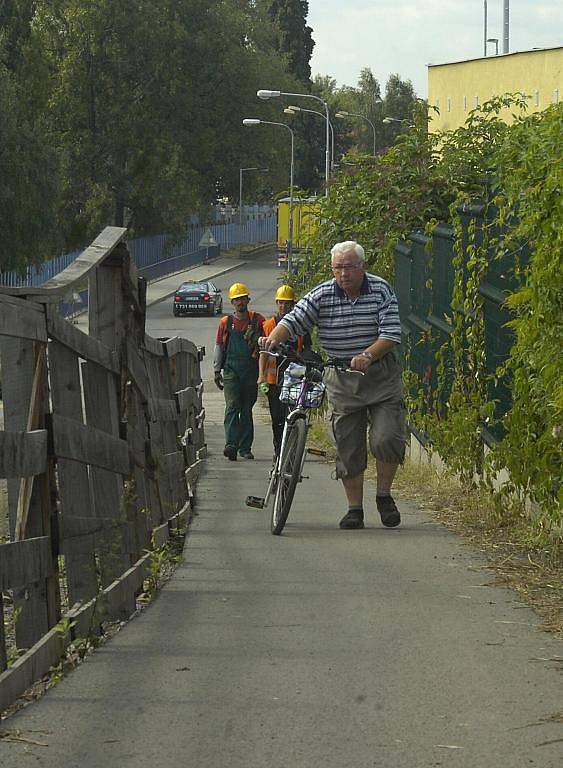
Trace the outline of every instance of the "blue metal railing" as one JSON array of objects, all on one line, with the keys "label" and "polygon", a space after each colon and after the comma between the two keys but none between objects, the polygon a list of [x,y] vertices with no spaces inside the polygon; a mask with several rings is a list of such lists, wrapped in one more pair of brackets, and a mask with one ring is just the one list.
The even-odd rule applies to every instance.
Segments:
[{"label": "blue metal railing", "polygon": [[[207,255],[212,256],[211,250],[200,249],[199,243],[208,229],[212,232],[214,238],[220,247],[227,248],[241,244],[276,240],[276,214],[269,208],[264,213],[255,210],[259,206],[250,206],[242,211],[251,218],[241,224],[233,221],[208,225],[194,224],[187,226],[186,235],[178,242],[168,235],[160,235],[137,238],[128,241],[128,248],[140,272],[150,280],[201,262]],[[0,272],[0,285],[7,287],[35,287],[41,285],[62,271],[71,264],[82,251],[78,250],[60,256],[36,266],[29,266],[23,273],[13,272]],[[151,273],[150,267],[154,267]]]}]

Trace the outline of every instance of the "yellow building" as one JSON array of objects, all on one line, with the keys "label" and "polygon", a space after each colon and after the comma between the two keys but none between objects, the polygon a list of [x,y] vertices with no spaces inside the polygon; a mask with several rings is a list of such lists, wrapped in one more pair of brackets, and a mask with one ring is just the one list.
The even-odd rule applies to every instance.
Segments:
[{"label": "yellow building", "polygon": [[[294,198],[292,204],[293,236],[292,238],[293,250],[298,250],[307,247],[308,243],[308,238],[315,228],[318,216],[318,206],[316,197],[301,199]],[[284,249],[289,238],[289,206],[290,198],[286,197],[278,200],[278,218],[277,239],[278,249]]]},{"label": "yellow building", "polygon": [[[439,108],[439,115],[431,110],[430,131],[454,130],[464,124],[471,110],[489,100],[492,96],[518,92],[528,96],[528,112],[540,111],[563,99],[563,46],[554,48],[530,50],[437,65],[428,65],[428,105]],[[509,122],[511,113],[509,109],[500,114]]]}]

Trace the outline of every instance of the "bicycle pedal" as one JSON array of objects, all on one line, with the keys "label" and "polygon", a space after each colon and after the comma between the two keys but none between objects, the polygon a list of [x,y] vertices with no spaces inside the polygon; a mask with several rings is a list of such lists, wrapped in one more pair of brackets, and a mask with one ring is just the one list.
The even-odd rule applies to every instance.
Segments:
[{"label": "bicycle pedal", "polygon": [[307,453],[318,456],[323,456],[323,457],[327,455],[327,453],[325,450],[314,448],[308,447],[307,449]]},{"label": "bicycle pedal", "polygon": [[264,498],[260,497],[252,496],[248,496],[246,500],[246,506],[252,507],[260,509],[264,509]]}]

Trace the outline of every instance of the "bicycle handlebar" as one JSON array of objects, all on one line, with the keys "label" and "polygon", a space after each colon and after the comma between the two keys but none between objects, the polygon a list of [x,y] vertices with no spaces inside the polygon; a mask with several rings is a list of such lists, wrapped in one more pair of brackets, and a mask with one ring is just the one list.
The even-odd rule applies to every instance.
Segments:
[{"label": "bicycle handlebar", "polygon": [[348,366],[350,361],[339,358],[328,358],[325,362],[315,352],[311,352],[318,357],[318,360],[308,360],[287,344],[280,343],[277,348],[280,352],[275,352],[264,350],[260,350],[260,354],[267,354],[279,358],[283,358],[304,365],[308,371],[314,369],[321,372],[325,369],[331,367],[346,372],[364,375],[364,372],[356,369],[352,369]]}]

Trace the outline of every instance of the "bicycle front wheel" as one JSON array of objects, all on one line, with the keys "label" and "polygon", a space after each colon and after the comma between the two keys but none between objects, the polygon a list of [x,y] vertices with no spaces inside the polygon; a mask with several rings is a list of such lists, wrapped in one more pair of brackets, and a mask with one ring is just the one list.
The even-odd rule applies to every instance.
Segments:
[{"label": "bicycle front wheel", "polygon": [[271,530],[274,535],[280,535],[287,520],[293,499],[297,483],[300,477],[306,441],[307,427],[305,418],[298,418],[292,425],[287,427],[284,446],[279,465],[279,474],[272,511],[271,524]]}]

